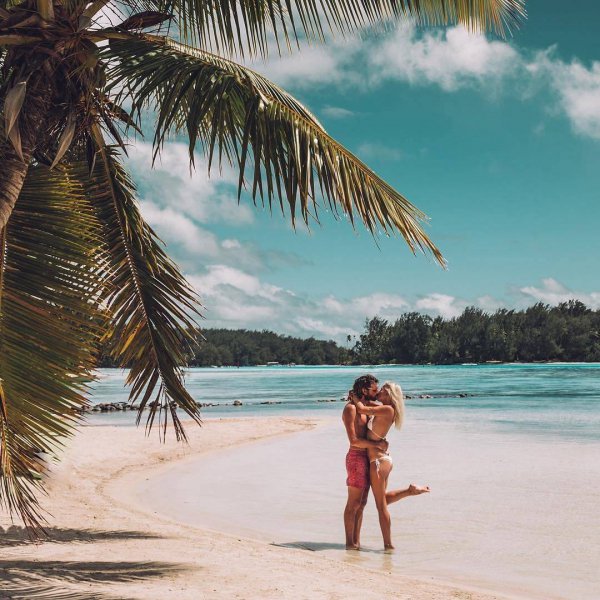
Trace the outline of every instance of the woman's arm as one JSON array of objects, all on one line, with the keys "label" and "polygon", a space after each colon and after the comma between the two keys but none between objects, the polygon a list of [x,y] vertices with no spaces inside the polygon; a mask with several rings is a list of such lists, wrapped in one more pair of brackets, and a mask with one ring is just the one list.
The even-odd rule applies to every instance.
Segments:
[{"label": "woman's arm", "polygon": [[388,414],[394,411],[393,407],[387,405],[373,406],[367,406],[360,400],[355,396],[353,392],[349,392],[349,399],[356,407],[358,414],[364,414],[369,416],[384,415]]}]

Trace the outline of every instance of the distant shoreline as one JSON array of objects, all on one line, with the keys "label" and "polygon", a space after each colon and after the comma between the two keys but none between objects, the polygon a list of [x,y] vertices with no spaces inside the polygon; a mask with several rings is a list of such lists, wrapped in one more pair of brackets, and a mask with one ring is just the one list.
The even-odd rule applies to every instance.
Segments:
[{"label": "distant shoreline", "polygon": [[[530,362],[518,362],[520,361],[507,362],[491,361],[479,363],[396,363],[362,364],[353,365],[343,364],[301,365],[303,364],[285,365],[245,365],[241,366],[231,365],[223,365],[219,366],[213,365],[200,367],[196,366],[184,367],[184,370],[195,369],[213,369],[226,370],[249,369],[317,369],[364,369],[364,370],[385,368],[402,367],[488,367],[511,366],[564,366],[587,365],[600,365],[600,361],[587,361],[575,360],[571,361],[557,360],[540,361]],[[127,367],[96,367],[96,371],[120,371],[127,370]]]},{"label": "distant shoreline", "polygon": [[[489,361],[478,363],[393,363],[367,364],[296,364],[290,365],[286,364],[272,365],[259,364],[238,366],[236,365],[229,365],[189,366],[183,368],[185,369],[240,369],[263,368],[267,369],[292,368],[347,368],[351,369],[362,368],[367,369],[382,368],[405,367],[445,367],[468,366],[519,366],[554,365],[558,366],[581,365],[600,365],[600,361],[567,361],[549,360],[545,361],[522,362],[518,361],[507,362],[495,361]],[[123,367],[97,367],[97,370],[123,370]]]}]

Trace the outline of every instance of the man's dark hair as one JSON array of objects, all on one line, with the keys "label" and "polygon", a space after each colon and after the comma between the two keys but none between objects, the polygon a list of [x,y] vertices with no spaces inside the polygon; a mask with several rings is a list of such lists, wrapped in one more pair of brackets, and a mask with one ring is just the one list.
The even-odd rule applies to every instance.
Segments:
[{"label": "man's dark hair", "polygon": [[372,375],[369,374],[358,377],[353,384],[353,391],[355,395],[359,397],[359,398],[363,396],[363,389],[368,388],[374,383],[378,383],[378,379]]}]

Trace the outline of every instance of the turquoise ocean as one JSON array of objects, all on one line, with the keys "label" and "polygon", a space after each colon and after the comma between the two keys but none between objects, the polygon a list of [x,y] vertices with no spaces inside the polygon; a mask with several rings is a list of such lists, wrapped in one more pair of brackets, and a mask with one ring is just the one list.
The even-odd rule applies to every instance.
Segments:
[{"label": "turquoise ocean", "polygon": [[[188,389],[198,401],[217,405],[203,409],[204,419],[246,416],[314,417],[321,424],[311,431],[265,440],[177,466],[140,484],[138,494],[150,510],[171,515],[188,524],[256,538],[282,546],[298,547],[369,568],[452,582],[458,585],[498,591],[524,598],[590,600],[600,599],[600,364],[568,364],[324,367],[279,367],[190,369],[186,375]],[[346,494],[344,460],[347,442],[341,421],[342,399],[356,376],[368,372],[401,384],[407,398],[405,427],[390,435],[390,451],[395,460],[389,488],[402,487],[411,482],[431,485],[432,494],[404,500],[390,507],[396,551],[393,555],[383,554],[374,504],[371,500],[365,512],[361,553],[344,552],[342,514]],[[126,400],[123,372],[101,369],[93,394],[93,403]],[[134,412],[87,415],[88,424],[133,424]]]},{"label": "turquoise ocean", "polygon": [[[399,382],[405,394],[413,397],[406,401],[412,419],[469,423],[477,429],[488,428],[506,432],[594,441],[600,441],[600,364],[541,364],[422,366],[295,367],[199,368],[187,370],[186,388],[197,401],[217,405],[201,409],[204,417],[289,415],[306,416],[340,412],[340,405],[330,401],[342,399],[356,377],[365,373],[373,373],[381,382],[388,380]],[[128,397],[124,372],[114,369],[99,369],[98,380],[93,386],[92,403],[126,401]],[[135,418],[132,413],[96,414],[87,417],[91,425],[102,423],[116,424],[129,423]],[[242,401],[242,406],[232,406],[234,401]],[[431,394],[431,399],[416,397]]]}]

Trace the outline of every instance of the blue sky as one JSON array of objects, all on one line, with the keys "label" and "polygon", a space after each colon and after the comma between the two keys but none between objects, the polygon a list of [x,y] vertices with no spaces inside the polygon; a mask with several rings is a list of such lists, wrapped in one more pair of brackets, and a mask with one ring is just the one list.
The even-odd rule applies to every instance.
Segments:
[{"label": "blue sky", "polygon": [[286,217],[255,208],[246,196],[237,206],[233,172],[213,173],[208,180],[203,161],[189,179],[185,145],[170,142],[154,172],[149,170],[150,145],[139,143],[132,149],[130,165],[138,185],[142,210],[199,291],[206,306],[207,326],[266,328],[296,335],[338,339],[360,332],[365,318],[378,314],[391,319],[410,309],[451,317],[470,304],[491,310],[501,306],[524,307],[539,300],[554,303],[574,296],[599,309],[600,285],[598,273],[600,206],[600,54],[596,40],[600,6],[590,1],[570,3],[537,0],[527,2],[529,18],[509,41],[469,34],[460,28],[421,32],[409,24],[383,36],[306,48],[298,54],[253,65],[294,94],[316,114],[328,131],[431,217],[428,232],[445,254],[450,267],[445,272],[424,256],[413,257],[400,238],[380,238],[378,248],[369,234],[322,214],[322,224],[293,232]]}]

